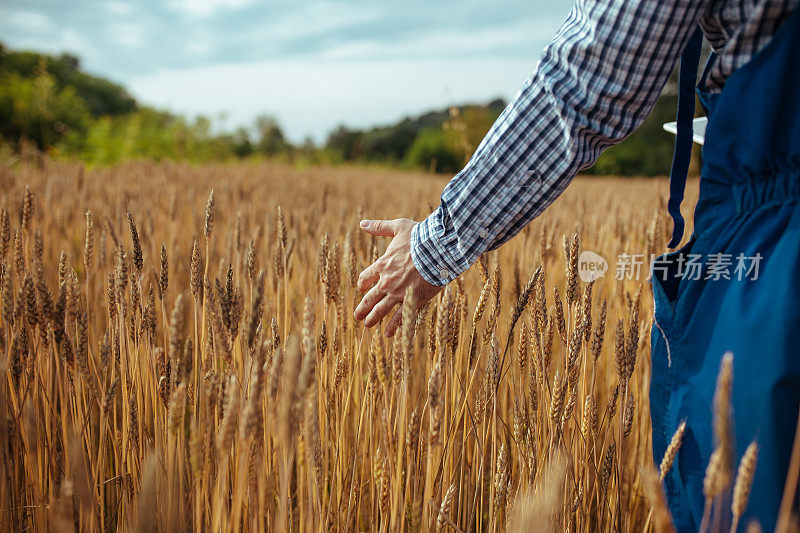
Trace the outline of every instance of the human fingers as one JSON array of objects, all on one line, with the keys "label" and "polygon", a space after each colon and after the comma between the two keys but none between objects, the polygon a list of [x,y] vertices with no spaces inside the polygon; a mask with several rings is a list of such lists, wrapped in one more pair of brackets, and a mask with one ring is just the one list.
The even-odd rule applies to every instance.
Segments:
[{"label": "human fingers", "polygon": [[402,307],[398,307],[394,312],[384,331],[386,336],[390,338],[394,336],[402,321]]},{"label": "human fingers", "polygon": [[364,320],[378,303],[386,296],[385,292],[377,286],[375,286],[368,292],[364,296],[354,311],[354,318],[359,321]]},{"label": "human fingers", "polygon": [[398,302],[396,298],[388,296],[384,298],[374,306],[369,314],[364,320],[364,325],[368,327],[373,327],[381,321]]},{"label": "human fingers", "polygon": [[392,237],[396,235],[399,223],[399,219],[391,220],[373,220],[365,219],[360,222],[360,227],[365,231],[371,235],[376,236]]}]

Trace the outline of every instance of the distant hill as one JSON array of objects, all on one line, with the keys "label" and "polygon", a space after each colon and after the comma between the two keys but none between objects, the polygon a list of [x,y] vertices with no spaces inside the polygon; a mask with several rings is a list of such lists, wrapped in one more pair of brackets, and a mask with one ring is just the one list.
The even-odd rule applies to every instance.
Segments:
[{"label": "distant hill", "polygon": [[339,126],[329,136],[325,145],[326,150],[345,161],[363,161],[399,164],[415,167],[420,167],[439,172],[455,172],[462,167],[490,127],[506,106],[502,99],[496,99],[484,104],[464,104],[427,112],[417,116],[407,117],[393,124],[362,130]]},{"label": "distant hill", "polygon": [[16,151],[29,144],[57,155],[76,157],[90,162],[104,164],[132,158],[209,160],[250,154],[254,151],[248,134],[210,135],[210,121],[201,117],[190,123],[180,116],[141,105],[122,85],[82,70],[80,60],[72,54],[49,55],[31,51],[12,51],[0,43],[0,151]]},{"label": "distant hill", "polygon": [[[414,117],[408,117],[394,124],[361,130],[340,126],[331,133],[324,147],[335,157],[345,161],[359,161],[398,164],[444,173],[454,173],[462,168],[506,105],[503,100],[497,99],[484,104],[471,104],[433,111]],[[583,172],[587,174],[651,176],[668,174],[674,139],[661,129],[663,123],[674,119],[677,97],[669,84],[651,114],[636,132],[623,142],[606,150],[592,167]]]},{"label": "distant hill", "polygon": [[419,130],[430,127],[440,127],[451,118],[452,109],[457,109],[462,115],[469,110],[479,108],[494,116],[499,116],[508,104],[502,99],[498,98],[490,101],[485,104],[469,104],[449,107],[441,110],[430,111],[416,117],[407,119]]}]

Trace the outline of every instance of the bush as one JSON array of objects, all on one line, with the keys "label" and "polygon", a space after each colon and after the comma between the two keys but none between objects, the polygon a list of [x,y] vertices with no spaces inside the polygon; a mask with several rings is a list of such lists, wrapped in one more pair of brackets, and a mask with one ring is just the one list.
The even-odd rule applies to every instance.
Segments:
[{"label": "bush", "polygon": [[94,120],[85,135],[69,135],[59,146],[60,151],[65,154],[74,155],[83,160],[100,164],[109,164],[128,159],[136,159],[147,158],[156,160],[169,159],[187,159],[193,161],[207,161],[215,159],[223,159],[233,156],[237,141],[227,136],[216,137],[209,134],[208,120],[201,117],[193,123],[187,123],[183,118],[167,113],[148,108],[143,108],[135,112],[113,117],[109,116]]},{"label": "bush", "polygon": [[461,169],[464,158],[464,153],[457,149],[450,133],[438,128],[429,128],[420,132],[409,149],[406,158],[407,164],[441,173],[454,173]]},{"label": "bush", "polygon": [[54,145],[66,134],[83,133],[87,127],[90,117],[89,113],[84,103],[76,94],[74,89],[70,87],[60,89],[52,77],[45,70],[33,78],[24,78],[14,73],[7,73],[0,76],[0,136],[16,140],[26,138],[31,140],[41,149],[47,149]]},{"label": "bush", "polygon": [[649,116],[640,127],[631,136],[621,143],[606,150],[594,165],[586,173],[596,175],[626,175],[655,176],[668,174],[672,158],[674,142],[674,136],[664,131],[662,127],[663,123],[674,120],[677,103],[677,97],[669,95],[660,98]]}]

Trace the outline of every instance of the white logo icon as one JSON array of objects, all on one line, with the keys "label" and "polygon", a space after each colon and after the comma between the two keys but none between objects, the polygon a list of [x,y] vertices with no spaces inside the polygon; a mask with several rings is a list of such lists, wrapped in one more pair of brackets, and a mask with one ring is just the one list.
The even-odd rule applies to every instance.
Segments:
[{"label": "white logo icon", "polygon": [[583,252],[579,255],[578,262],[578,266],[579,276],[583,282],[589,283],[590,282],[603,277],[608,269],[608,263],[603,257],[596,253],[588,250]]}]

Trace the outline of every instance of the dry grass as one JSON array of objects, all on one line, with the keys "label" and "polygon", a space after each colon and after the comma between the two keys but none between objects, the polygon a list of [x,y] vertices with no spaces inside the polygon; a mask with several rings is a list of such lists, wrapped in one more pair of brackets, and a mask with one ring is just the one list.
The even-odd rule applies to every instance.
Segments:
[{"label": "dry grass", "polygon": [[[21,163],[0,173],[1,345],[6,380],[0,387],[0,521],[5,529],[104,530],[425,530],[494,531],[540,527],[561,531],[638,531],[671,527],[651,450],[648,403],[650,295],[645,280],[614,280],[616,254],[660,252],[667,241],[664,180],[582,179],[544,215],[504,248],[485,257],[424,310],[406,303],[402,332],[391,341],[353,321],[356,276],[388,243],[357,231],[359,218],[423,217],[437,202],[444,180],[415,174],[346,168],[300,170],[267,165],[205,166],[135,163],[85,172],[79,165],[42,160]],[[589,286],[576,278],[577,253],[588,248],[609,258],[612,272]],[[742,485],[736,493],[745,506],[748,492]]]}]

